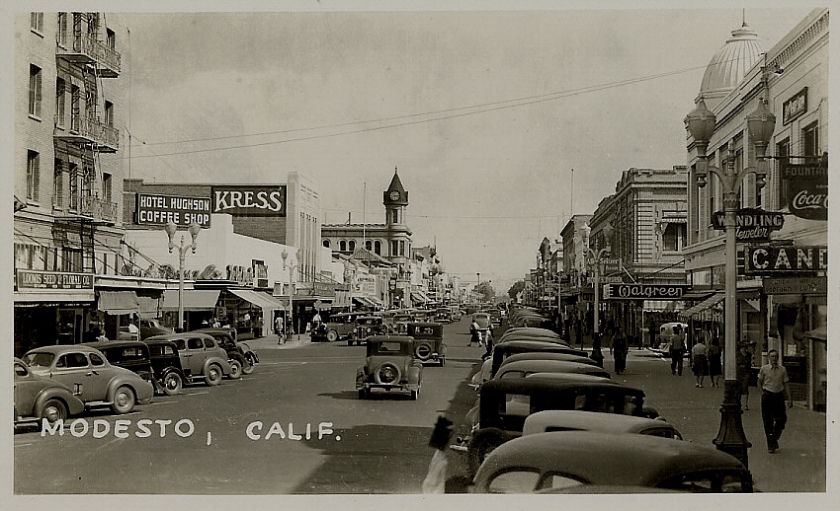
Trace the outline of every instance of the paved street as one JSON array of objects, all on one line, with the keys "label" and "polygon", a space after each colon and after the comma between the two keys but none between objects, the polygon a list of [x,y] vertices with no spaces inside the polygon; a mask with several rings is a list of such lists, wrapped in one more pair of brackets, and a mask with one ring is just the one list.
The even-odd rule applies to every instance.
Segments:
[{"label": "paved street", "polygon": [[[267,494],[306,493],[418,493],[432,453],[427,444],[436,415],[444,412],[458,424],[476,396],[466,384],[482,350],[467,346],[466,322],[445,326],[450,358],[444,368],[429,366],[424,370],[422,393],[417,403],[405,396],[381,394],[360,402],[353,385],[356,368],[362,363],[365,348],[342,343],[324,344],[292,343],[279,347],[272,338],[251,341],[263,360],[257,371],[239,381],[224,381],[220,387],[191,386],[178,397],[156,397],[153,403],[123,417],[104,414],[86,417],[92,427],[95,417],[109,421],[112,431],[102,438],[65,435],[41,437],[38,431],[15,434],[15,491],[19,493],[197,493],[244,493]],[[825,491],[825,416],[794,407],[778,453],[768,454],[764,445],[758,399],[754,392],[751,409],[744,414],[744,428],[751,443],[750,466],[760,491]],[[668,362],[645,350],[631,349],[626,373],[618,377],[621,382],[644,389],[649,403],[676,426],[688,441],[709,445],[717,432],[723,389],[696,388],[689,372],[680,377],[671,376]],[[158,426],[152,426],[151,438],[136,438],[137,421],[144,418],[173,420],[160,439]],[[192,419],[196,432],[184,439],[173,432],[174,421]],[[129,438],[115,439],[112,427],[117,418],[130,419]],[[464,468],[464,455],[450,450],[451,474]],[[255,421],[263,421],[258,440],[248,439],[246,428]],[[333,432],[317,440],[318,424],[331,422]],[[605,366],[612,371],[612,359],[606,350]],[[280,423],[270,438],[265,438],[274,422]],[[306,424],[310,424],[311,438],[306,440]],[[304,436],[300,441],[288,438],[297,434]]]}]

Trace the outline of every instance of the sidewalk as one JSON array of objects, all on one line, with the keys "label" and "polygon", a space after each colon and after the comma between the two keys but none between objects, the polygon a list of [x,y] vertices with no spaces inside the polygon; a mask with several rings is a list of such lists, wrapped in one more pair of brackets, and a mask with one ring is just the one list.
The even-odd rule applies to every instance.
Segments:
[{"label": "sidewalk", "polygon": [[[780,450],[774,454],[768,453],[760,410],[760,393],[756,387],[750,387],[749,410],[743,410],[742,421],[745,434],[752,447],[748,450],[749,468],[754,477],[757,489],[766,492],[826,492],[826,415],[796,405],[788,411],[788,422],[780,440]],[[610,371],[616,381],[643,389],[646,394],[645,404],[653,407],[679,430],[686,440],[710,447],[718,432],[720,421],[720,408],[723,398],[723,380],[720,388],[712,388],[707,376],[703,388],[695,388],[695,379],[686,362],[682,376],[672,376],[670,370],[670,359],[662,359],[650,350],[629,350],[626,373],[615,376],[613,358],[606,348],[604,367]]]},{"label": "sidewalk", "polygon": [[301,334],[288,336],[287,341],[283,344],[278,344],[279,336],[273,334],[263,337],[241,341],[250,345],[252,349],[258,350],[269,349],[292,349],[311,344],[310,334]]}]

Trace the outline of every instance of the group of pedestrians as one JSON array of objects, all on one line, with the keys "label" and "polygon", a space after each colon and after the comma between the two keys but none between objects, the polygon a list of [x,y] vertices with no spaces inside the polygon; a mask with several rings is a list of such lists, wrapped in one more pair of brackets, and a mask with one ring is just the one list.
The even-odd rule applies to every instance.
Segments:
[{"label": "group of pedestrians", "polygon": [[702,388],[704,383],[705,377],[709,376],[712,387],[719,387],[722,370],[721,358],[722,354],[720,344],[718,338],[713,338],[709,347],[706,346],[702,339],[693,345],[691,353],[692,359],[692,370],[695,376],[697,388]]}]

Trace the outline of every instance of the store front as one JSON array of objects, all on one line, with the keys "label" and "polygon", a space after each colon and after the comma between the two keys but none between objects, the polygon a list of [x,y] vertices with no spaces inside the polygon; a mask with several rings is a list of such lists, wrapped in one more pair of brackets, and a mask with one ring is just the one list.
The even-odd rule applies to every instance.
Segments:
[{"label": "store front", "polygon": [[244,339],[262,337],[272,334],[274,329],[273,325],[276,317],[287,309],[279,300],[274,298],[266,292],[249,289],[237,289],[229,288],[224,292],[218,312],[229,319],[231,325],[236,327],[238,339]]},{"label": "store front", "polygon": [[[217,305],[221,291],[206,289],[185,289],[181,298],[184,312],[184,329],[188,331],[212,324],[212,320],[217,317]],[[179,291],[167,289],[163,294],[161,309],[163,313],[163,325],[170,328],[176,328],[178,324],[179,304]],[[226,316],[219,316],[221,324],[233,324],[220,319]]]},{"label": "store front", "polygon": [[14,355],[18,356],[35,347],[58,344],[71,344],[83,342],[84,332],[88,330],[94,307],[95,298],[93,286],[93,273],[50,272],[30,270],[18,270],[15,275],[14,306]]}]

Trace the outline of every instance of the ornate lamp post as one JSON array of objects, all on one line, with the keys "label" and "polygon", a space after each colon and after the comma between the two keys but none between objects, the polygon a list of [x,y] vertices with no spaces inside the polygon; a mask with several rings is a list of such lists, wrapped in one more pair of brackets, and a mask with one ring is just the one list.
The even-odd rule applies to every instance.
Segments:
[{"label": "ornate lamp post", "polygon": [[611,250],[611,236],[613,229],[609,222],[602,230],[606,239],[606,244],[605,248],[595,249],[590,248],[589,244],[591,228],[588,224],[584,224],[584,242],[585,252],[590,259],[591,264],[594,266],[594,312],[593,316],[594,324],[594,336],[598,337],[600,332],[599,321],[599,313],[600,305],[599,301],[600,273],[600,268],[603,257],[609,254]]},{"label": "ornate lamp post", "polygon": [[284,249],[281,255],[284,271],[288,266],[289,270],[290,283],[289,304],[289,322],[290,322],[292,331],[289,333],[296,335],[296,330],[294,326],[293,315],[293,300],[295,288],[295,281],[294,274],[299,265],[296,260],[290,261],[287,265],[287,260],[289,256],[288,252]]},{"label": "ornate lamp post", "polygon": [[170,254],[177,246],[179,255],[179,281],[178,304],[178,327],[181,332],[184,328],[184,320],[183,299],[182,299],[184,283],[184,268],[185,256],[190,249],[195,254],[197,247],[197,238],[200,232],[201,228],[198,223],[193,223],[189,226],[188,231],[191,237],[192,241],[189,245],[185,245],[185,239],[182,233],[180,240],[180,245],[176,245],[174,238],[178,228],[174,221],[169,221],[164,228],[169,240],[168,245]]},{"label": "ornate lamp post", "polygon": [[766,183],[766,163],[765,152],[775,128],[775,115],[767,109],[765,98],[759,98],[759,104],[755,111],[746,117],[747,129],[755,150],[757,167],[736,168],[732,148],[728,147],[721,169],[708,164],[706,150],[716,124],[715,116],[701,99],[696,108],[684,118],[686,127],[693,138],[697,153],[695,172],[698,187],[704,187],[709,173],[715,174],[722,185],[725,234],[725,329],[724,348],[725,364],[724,371],[725,387],[724,400],[721,406],[721,421],[718,435],[713,441],[718,449],[731,454],[748,466],[748,449],[751,445],[746,438],[742,427],[739,390],[736,377],[737,313],[736,213],[739,207],[739,189],[746,175],[752,173],[756,175],[756,184],[759,189]]}]

